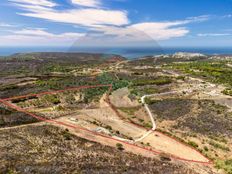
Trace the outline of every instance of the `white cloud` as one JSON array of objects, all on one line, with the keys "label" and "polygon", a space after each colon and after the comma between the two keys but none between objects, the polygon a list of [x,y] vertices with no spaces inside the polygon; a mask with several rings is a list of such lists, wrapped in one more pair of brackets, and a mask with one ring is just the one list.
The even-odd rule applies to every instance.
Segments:
[{"label": "white cloud", "polygon": [[189,19],[177,21],[157,22],[152,22],[132,24],[133,25],[119,26],[96,25],[89,27],[89,33],[66,33],[56,34],[48,32],[44,29],[39,28],[35,29],[24,29],[17,31],[12,31],[12,34],[4,38],[10,40],[14,43],[14,42],[21,43],[19,42],[33,44],[69,44],[76,43],[80,46],[90,45],[93,46],[107,46],[111,45],[118,46],[125,45],[151,43],[153,44],[157,42],[162,40],[166,40],[174,38],[186,36],[190,31],[184,26],[189,23],[198,22],[197,18],[191,19],[187,18]]},{"label": "white cloud", "polygon": [[232,34],[228,33],[200,33],[198,34],[197,35],[197,36],[202,37],[214,37],[217,36],[215,37],[220,36],[231,36]]},{"label": "white cloud", "polygon": [[127,24],[129,23],[126,12],[97,9],[79,9],[77,10],[59,11],[53,10],[47,11],[49,10],[36,10],[35,9],[33,13],[21,13],[21,15],[45,19],[57,22],[67,23],[79,25],[84,26],[108,25],[114,25],[118,26]]},{"label": "white cloud", "polygon": [[41,37],[59,38],[63,38],[68,37],[75,39],[79,38],[77,37],[81,37],[85,36],[85,33],[75,33],[67,32],[69,33],[54,34],[46,31],[43,29],[39,28],[37,29],[23,29],[18,31],[14,31],[11,33],[18,35],[28,36]]},{"label": "white cloud", "polygon": [[71,0],[72,3],[78,5],[88,7],[98,7],[102,4],[100,0]]},{"label": "white cloud", "polygon": [[107,46],[126,46],[130,45],[130,46],[134,45],[138,46],[139,45],[144,45],[142,46],[149,45],[147,46],[157,45],[157,42],[162,40],[166,40],[174,38],[181,37],[185,36],[190,31],[183,27],[173,27],[177,25],[176,21],[172,24],[171,22],[167,23],[158,22],[160,23],[141,23],[128,26],[124,27],[110,26],[101,26],[93,28],[91,32],[89,33],[84,37],[79,38],[74,45],[77,46],[96,46],[96,45],[104,47]]},{"label": "white cloud", "polygon": [[181,37],[184,36],[189,33],[189,29],[188,31],[185,27],[174,27],[180,25],[183,23],[175,22],[167,22],[161,23],[163,22],[155,23],[153,22],[149,23],[141,23],[130,26],[136,29],[145,33],[155,40],[165,40],[177,37]]},{"label": "white cloud", "polygon": [[[25,39],[32,44],[33,40],[35,45],[40,40],[51,42],[48,38],[58,41],[67,40],[71,42],[81,39],[80,43],[84,45],[89,44],[102,46],[103,44],[108,45],[114,44],[119,45],[122,43],[137,43],[154,41],[152,42],[186,36],[190,31],[186,26],[187,24],[197,22],[202,22],[209,19],[209,16],[202,16],[192,17],[177,21],[165,21],[130,24],[126,11],[120,10],[113,10],[100,7],[102,6],[102,0],[68,0],[76,6],[71,9],[61,10],[55,7],[60,5],[50,0],[8,0],[24,11],[17,14],[42,19],[50,21],[71,24],[85,29],[88,34],[78,33],[70,33],[56,34],[50,33],[43,29],[24,29],[19,31],[15,31],[12,35],[8,35],[7,37],[14,40],[14,36],[20,40]],[[30,37],[32,41],[28,41]]]},{"label": "white cloud", "polygon": [[[63,10],[59,10],[52,8],[55,4],[46,4],[49,3],[45,0],[42,1],[46,1],[41,5],[37,2],[40,0],[33,0],[29,1],[23,0],[23,4],[21,1],[17,0],[11,0],[9,1],[14,1],[16,5],[24,10],[26,12],[18,13],[20,15],[31,17],[39,18],[52,21],[72,24],[84,26],[108,25],[114,25],[119,26],[124,25],[129,23],[129,19],[127,17],[127,11],[101,9],[87,8]],[[90,1],[86,0],[86,3]]]},{"label": "white cloud", "polygon": [[2,44],[7,45],[28,45],[58,45],[62,46],[71,44],[75,41],[81,37],[85,36],[85,33],[75,33],[69,32],[58,34],[51,33],[46,31],[43,29],[21,29],[23,30],[16,31],[12,31],[12,33],[7,35],[1,36],[0,37],[1,42],[0,45]]},{"label": "white cloud", "polygon": [[208,20],[208,16],[200,16],[198,17],[194,17],[188,18],[184,20],[175,21],[155,22],[139,23],[130,25],[122,26],[106,26],[102,25],[93,27],[89,33],[84,37],[80,38],[81,40],[76,42],[78,46],[80,42],[83,45],[93,46],[96,45],[103,46],[112,45],[116,46],[129,45],[144,45],[146,44],[151,45],[158,44],[156,43],[163,40],[167,40],[175,38],[187,36],[186,35],[191,31],[185,26],[190,23],[200,22]]},{"label": "white cloud", "polygon": [[207,19],[204,17],[195,17],[193,18],[188,18],[185,20],[176,21],[162,22],[155,22],[139,23],[130,25],[123,27],[102,26],[93,28],[93,31],[96,31],[109,36],[113,36],[127,40],[127,41],[131,39],[134,40],[142,40],[140,41],[148,40],[152,40],[157,41],[170,39],[178,37],[182,37],[186,35],[190,32],[184,25],[188,24],[189,23],[198,22]]},{"label": "white cloud", "polygon": [[232,14],[228,14],[223,16],[221,17],[223,18],[232,18]]},{"label": "white cloud", "polygon": [[0,27],[13,27],[15,26],[10,24],[4,23],[0,23]]},{"label": "white cloud", "polygon": [[202,16],[190,17],[185,20],[187,23],[192,22],[203,22],[208,20],[213,16],[207,15],[200,15]]},{"label": "white cloud", "polygon": [[53,7],[57,6],[57,4],[49,0],[8,0],[8,1],[18,4],[25,4],[30,5],[28,4],[33,5],[40,6],[49,7]]},{"label": "white cloud", "polygon": [[54,34],[49,33],[42,29],[21,29],[23,30],[16,31],[12,31],[12,33],[19,35],[35,36],[43,36],[45,37],[50,36],[54,36]]}]

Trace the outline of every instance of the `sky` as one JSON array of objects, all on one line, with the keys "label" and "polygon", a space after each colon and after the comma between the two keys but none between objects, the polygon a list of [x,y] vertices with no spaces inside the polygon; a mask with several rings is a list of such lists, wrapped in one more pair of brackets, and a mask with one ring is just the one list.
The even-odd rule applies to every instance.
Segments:
[{"label": "sky", "polygon": [[230,47],[232,44],[232,0],[0,0],[0,46],[84,46],[95,46],[99,47],[110,46],[141,46],[141,47],[158,45],[164,47]]}]

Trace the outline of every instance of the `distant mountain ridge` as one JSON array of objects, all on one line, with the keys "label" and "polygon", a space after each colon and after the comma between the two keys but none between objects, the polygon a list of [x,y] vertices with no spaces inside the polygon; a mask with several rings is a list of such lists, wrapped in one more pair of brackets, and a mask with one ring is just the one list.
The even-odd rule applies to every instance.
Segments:
[{"label": "distant mountain ridge", "polygon": [[59,61],[78,62],[97,61],[116,62],[126,60],[126,58],[119,55],[111,54],[93,53],[74,53],[56,52],[36,52],[32,53],[17,53],[10,56],[7,56],[7,59],[18,59],[37,60],[41,60],[55,59]]},{"label": "distant mountain ridge", "polygon": [[47,70],[47,69],[55,67],[55,66],[60,67],[84,66],[88,67],[95,66],[107,66],[112,63],[117,63],[127,59],[119,55],[107,54],[101,54],[95,53],[97,54],[85,53],[74,53],[54,52],[38,52],[34,53],[20,53],[5,57],[0,59],[0,72],[8,73],[10,70],[14,70],[19,72],[19,74],[23,72],[25,74],[28,72],[33,72],[34,74],[38,74]]}]

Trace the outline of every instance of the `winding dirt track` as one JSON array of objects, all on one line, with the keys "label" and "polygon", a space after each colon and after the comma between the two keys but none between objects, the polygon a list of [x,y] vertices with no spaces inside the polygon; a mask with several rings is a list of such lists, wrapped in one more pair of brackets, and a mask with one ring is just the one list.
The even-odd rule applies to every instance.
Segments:
[{"label": "winding dirt track", "polygon": [[[0,102],[7,106],[20,112],[22,112],[35,118],[41,121],[72,129],[80,133],[81,130],[83,132],[87,135],[83,138],[91,139],[91,138],[95,140],[93,141],[98,141],[98,138],[102,140],[102,142],[110,142],[106,144],[108,145],[115,146],[116,143],[120,143],[124,144],[126,148],[125,149],[132,152],[137,152],[141,154],[145,154],[148,156],[160,154],[163,152],[161,151],[136,145],[129,142],[126,142],[122,140],[116,139],[107,135],[104,135],[87,129],[79,126],[59,121],[55,120],[51,120],[43,118],[37,115],[27,111],[24,109],[11,103],[10,101],[14,99],[26,98],[28,97],[45,95],[50,94],[55,94],[67,91],[71,91],[90,88],[109,87],[109,91],[113,90],[112,89],[112,85],[97,85],[95,86],[83,86],[81,87],[69,88],[62,90],[46,92],[41,93],[37,94],[32,94],[3,99],[0,99]],[[160,134],[158,135],[163,137],[163,140],[164,144],[166,139],[167,142],[169,138],[172,142],[180,145],[179,150],[181,150],[181,148],[190,149],[185,152],[189,153],[188,152],[194,153],[196,154],[196,158],[193,157],[187,158],[184,157],[188,157],[188,153],[183,156],[179,156],[175,155],[172,154],[175,154],[175,149],[172,149],[173,153],[170,153],[172,158],[178,160],[202,164],[211,164],[211,161],[194,149],[190,148],[190,147],[183,144],[172,138],[167,136],[160,133],[157,134]],[[163,142],[159,142],[160,146],[160,147],[164,147],[164,151],[166,147],[161,143]],[[109,97],[107,97],[108,102],[111,107],[112,105],[109,100]],[[113,111],[114,110],[116,109],[112,107]],[[154,124],[152,128],[155,128]],[[154,134],[151,134],[148,136],[152,135],[156,135]],[[165,136],[167,138],[165,139],[164,138]]]},{"label": "winding dirt track", "polygon": [[158,94],[154,94],[146,95],[142,96],[141,99],[142,104],[144,104],[145,109],[147,112],[152,123],[152,129],[150,130],[140,138],[134,141],[136,142],[141,141],[145,139],[147,137],[153,132],[155,131],[157,126],[156,125],[156,121],[155,123],[154,117],[148,105],[146,104],[145,99],[148,97],[154,97],[170,94],[175,94],[176,92],[177,91],[173,91],[171,92],[167,92]]}]

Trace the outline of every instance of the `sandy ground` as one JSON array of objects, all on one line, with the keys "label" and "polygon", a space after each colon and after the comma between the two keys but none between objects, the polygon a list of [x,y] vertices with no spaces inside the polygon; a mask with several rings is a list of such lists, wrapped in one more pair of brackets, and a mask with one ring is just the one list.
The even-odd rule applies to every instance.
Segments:
[{"label": "sandy ground", "polygon": [[142,141],[145,143],[150,143],[150,146],[157,150],[179,157],[189,160],[205,161],[209,161],[207,159],[198,152],[187,146],[164,135],[158,132],[154,132],[156,133],[151,134]]},{"label": "sandy ground", "polygon": [[[90,140],[91,141],[97,142],[107,146],[116,147],[117,142],[118,143],[122,144],[125,151],[131,152],[135,154],[139,154],[148,157],[154,157],[158,158],[157,154],[151,153],[151,152],[130,144],[128,143],[124,143],[124,141],[116,140],[118,139],[113,140],[111,136],[104,134],[101,133],[102,136],[97,135],[92,132],[89,132],[85,130],[79,129],[82,127],[78,128],[71,128],[63,125],[53,124],[56,126],[63,127],[61,128],[67,129],[73,134],[79,137]],[[66,118],[62,118],[57,120],[70,125],[77,126],[77,124],[71,123],[70,120],[64,119]]]},{"label": "sandy ground", "polygon": [[134,107],[139,106],[139,104],[137,100],[133,100],[133,102],[128,96],[130,93],[128,88],[121,88],[123,89],[119,89],[115,91],[114,91],[110,97],[111,102],[114,106],[119,107]]},{"label": "sandy ground", "polygon": [[[106,137],[98,136],[93,133],[80,129],[81,128],[84,128],[92,131],[97,132],[96,130],[100,126],[90,123],[93,121],[97,121],[104,124],[104,125],[111,126],[114,131],[119,131],[123,135],[127,137],[132,137],[133,139],[137,139],[141,137],[148,132],[145,129],[120,119],[106,101],[106,94],[101,99],[99,103],[99,108],[78,110],[78,114],[70,115],[57,119],[64,123],[75,125],[79,128],[71,128],[67,126],[61,126],[66,128],[71,129],[72,133],[83,138],[101,143],[105,145],[113,146],[115,147],[118,142]],[[191,160],[205,162],[209,161],[199,153],[189,147],[170,138],[160,133],[152,133],[147,137],[143,140],[144,144],[149,143],[151,147],[145,146],[159,152],[162,152],[170,154],[179,158],[182,158],[187,160]],[[158,154],[147,151],[141,148],[135,147],[122,142],[121,142],[125,147],[126,150],[134,153],[141,154],[145,156],[153,156]],[[125,96],[128,92],[126,88],[119,92],[119,96],[115,95],[114,99],[117,98],[117,100],[122,101]],[[107,133],[106,129],[105,132],[100,132],[108,137],[113,136]],[[124,105],[130,103],[128,99]],[[140,142],[137,143],[141,145]],[[118,99],[122,97],[122,99]]]},{"label": "sandy ground", "polygon": [[[181,158],[188,160],[191,160],[204,162],[208,162],[208,159],[207,159],[198,152],[191,148],[181,143],[158,132],[156,132],[151,134],[142,141],[144,144],[149,143],[150,147],[146,146],[146,148],[150,148],[160,153],[166,153],[172,155],[176,157]],[[84,131],[76,129],[72,129],[72,133],[81,137],[101,143],[105,145],[114,146],[114,148],[117,142],[111,140],[106,138],[100,137]],[[134,147],[121,143],[124,145],[128,148],[127,151],[130,151],[134,153],[141,154],[147,156],[155,156],[158,154],[152,152],[148,155],[147,151],[139,148],[135,150]],[[130,133],[134,135],[135,135],[136,130],[137,131],[141,130],[145,134],[144,130],[138,128],[133,125],[129,125],[129,123],[126,124],[122,124],[122,128],[124,126],[129,126],[128,129],[124,128],[125,130],[126,131],[122,130],[120,131],[124,133],[128,132],[135,130],[135,133]],[[66,118],[61,118],[63,119],[58,120],[69,124],[78,125]],[[97,128],[86,124],[84,128],[88,128],[89,130],[93,131]],[[139,142],[137,144],[141,146]],[[71,128],[67,127],[65,127],[69,129]]]},{"label": "sandy ground", "polygon": [[[103,98],[100,103],[101,108],[97,109],[81,110],[79,116],[75,116],[74,118],[78,118],[78,120],[87,120],[86,124],[80,124],[81,122],[70,121],[70,119],[64,118],[61,119],[62,122],[75,124],[86,128],[90,130],[95,130],[97,126],[92,126],[87,122],[91,120],[97,120],[100,122],[111,126],[113,130],[119,130],[123,134],[129,137],[138,138],[145,134],[147,131],[144,129],[130,123],[120,120],[114,112],[110,107],[105,107],[109,105],[103,101],[105,100]],[[152,149],[161,153],[165,153],[170,154],[174,156],[188,160],[191,160],[205,162],[209,161],[202,155],[193,149],[167,136],[157,132],[151,134],[143,140],[144,145],[149,142],[150,146],[146,148],[152,148]],[[76,135],[92,140],[102,143],[106,145],[115,146],[115,142],[111,140],[96,136],[90,133],[84,133],[84,135],[82,131],[73,130]],[[147,156],[146,150],[138,149],[134,150],[133,151],[134,147],[128,146],[128,151],[132,151],[135,153],[141,154]],[[136,143],[139,145],[141,142]],[[157,155],[156,153],[152,156]]]},{"label": "sandy ground", "polygon": [[[146,130],[142,129],[122,120],[120,120],[111,108],[107,107],[108,108],[91,109],[87,110],[83,110],[79,111],[82,113],[79,115],[83,115],[86,117],[81,119],[83,119],[88,121],[95,120],[104,124],[112,127],[113,130],[118,131],[122,134],[128,136],[128,137],[137,138],[141,137],[145,132],[146,134]],[[82,117],[77,117],[80,118]]]},{"label": "sandy ground", "polygon": [[[158,132],[154,132],[147,137],[143,140],[144,144],[149,142],[150,146],[146,148],[150,148],[159,153],[166,153],[172,155],[176,157],[182,158],[187,160],[191,160],[204,162],[208,162],[208,159],[207,159],[198,152],[187,146],[169,137]],[[80,129],[74,129],[69,127],[61,126],[67,128],[72,131],[72,133],[83,138],[101,143],[105,145],[107,145],[115,147],[118,142],[105,137],[98,136],[86,131],[84,131]],[[147,152],[146,150],[126,144],[122,142],[120,142],[126,149],[128,151],[146,156],[153,157],[157,157],[157,153]],[[68,124],[76,125],[78,125],[66,118],[62,118],[58,120]],[[133,125],[129,125],[131,129],[139,129],[137,128],[133,128]],[[93,128],[92,130],[89,126],[89,130],[93,131],[95,127],[91,127]],[[105,134],[102,134],[109,137],[112,137]],[[130,130],[129,128],[127,131]],[[138,145],[140,144],[139,142]]]}]

